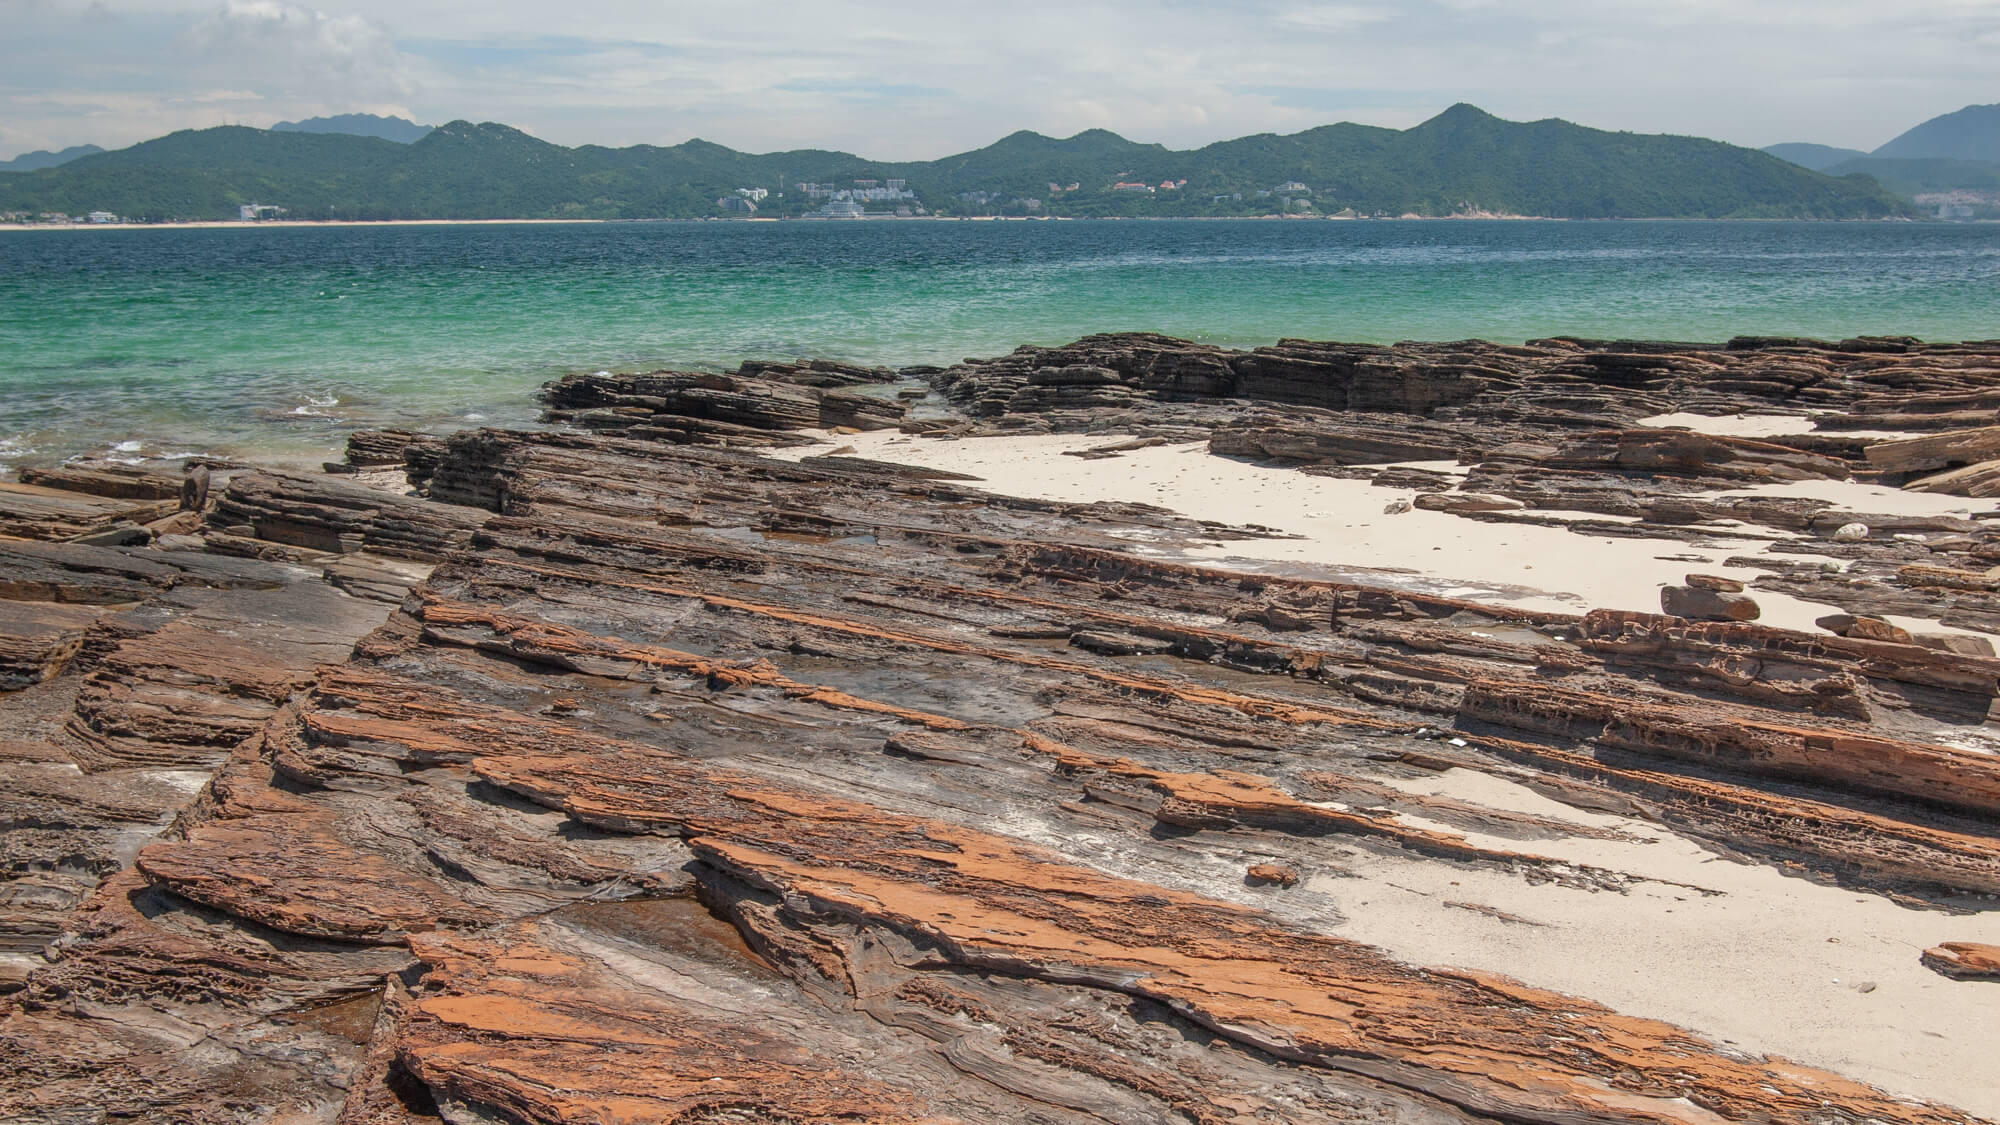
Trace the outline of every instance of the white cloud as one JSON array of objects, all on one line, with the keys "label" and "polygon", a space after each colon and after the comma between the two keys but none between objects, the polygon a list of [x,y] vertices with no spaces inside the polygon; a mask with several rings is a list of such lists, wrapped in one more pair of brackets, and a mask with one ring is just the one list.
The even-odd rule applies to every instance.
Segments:
[{"label": "white cloud", "polygon": [[279,91],[306,90],[322,95],[365,97],[409,92],[404,60],[391,35],[382,27],[358,15],[335,15],[274,0],[227,0],[227,4],[194,24],[183,38],[191,50],[213,64]]},{"label": "white cloud", "polygon": [[1411,0],[1399,4],[1302,0],[1024,0],[897,7],[859,0],[768,0],[752,6],[649,0],[598,0],[575,11],[510,0],[222,0],[0,0],[11,20],[0,54],[0,145],[123,144],[179,127],[351,111],[393,112],[436,123],[456,117],[506,121],[562,143],[674,143],[696,135],[740,148],[839,147],[888,158],[934,156],[979,146],[1020,127],[1061,135],[1096,126],[1179,147],[1255,132],[1295,130],[1342,119],[1406,127],[1459,100],[1517,119],[1560,116],[1603,127],[1707,135],[1750,145],[1797,139],[1870,148],[1921,120],[1975,101],[2000,100],[1990,54],[2000,35],[2000,0],[1548,0]]},{"label": "white cloud", "polygon": [[1390,13],[1378,8],[1333,4],[1319,4],[1286,9],[1277,13],[1276,22],[1281,25],[1308,31],[1334,33],[1347,32],[1370,25],[1384,22],[1391,18]]}]

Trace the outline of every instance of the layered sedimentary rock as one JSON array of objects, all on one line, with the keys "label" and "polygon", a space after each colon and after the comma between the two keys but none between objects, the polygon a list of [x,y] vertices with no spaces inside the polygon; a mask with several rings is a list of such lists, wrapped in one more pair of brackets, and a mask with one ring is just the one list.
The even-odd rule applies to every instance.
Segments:
[{"label": "layered sedimentary rock", "polygon": [[665,371],[629,376],[573,376],[548,384],[542,392],[550,420],[596,429],[691,444],[742,445],[785,445],[784,432],[818,428],[878,429],[893,426],[905,416],[903,404],[837,388],[882,381],[887,377],[832,365],[747,365],[736,375]]},{"label": "layered sedimentary rock", "polygon": [[[1605,609],[1583,614],[1503,607],[1401,585],[1196,565],[1177,550],[1273,533],[1195,521],[1156,506],[1035,501],[843,454],[781,462],[756,447],[905,417],[899,402],[845,391],[892,375],[836,365],[747,365],[738,374],[572,377],[549,391],[576,430],[359,438],[352,466],[402,450],[414,496],[335,478],[244,471],[216,481],[197,523],[146,548],[0,541],[0,811],[8,825],[0,913],[0,1118],[47,1123],[116,1118],[198,1122],[1086,1121],[1973,1122],[1928,1086],[1981,1097],[1951,1044],[1890,1094],[1856,1077],[1472,964],[1418,963],[1344,933],[1381,887],[1435,877],[1440,918],[1564,940],[1566,925],[1501,896],[1545,887],[1669,922],[1682,897],[1731,905],[1703,918],[1730,937],[1784,893],[1751,880],[1662,875],[1632,854],[1683,845],[1822,887],[1841,903],[1900,903],[1932,933],[1896,963],[1935,987],[1978,989],[1991,949],[1956,937],[2000,896],[2000,759],[1956,743],[1989,727],[2000,662],[1855,613],[1818,632]],[[1913,387],[1962,413],[1986,354],[1892,341],[1744,341],[1724,350],[1551,342],[1354,348],[1293,342],[1242,354],[1149,337],[1105,337],[925,376],[987,419],[1074,411],[1080,427],[1139,412],[1178,436],[1291,402],[1313,458],[1342,471],[1365,454],[1475,464],[1482,488],[1437,487],[1427,508],[1485,520],[1604,508],[1661,528],[1756,517],[1843,548],[1927,610],[1983,614],[1985,520],[1835,541],[1821,506],[1715,495],[1747,480],[1830,480],[1855,472],[1860,449],[1645,433],[1630,423],[1672,409],[1755,401],[1832,409]],[[1693,573],[1684,591],[1741,598],[1728,579]],[[1836,948],[1755,951],[1759,965]]]}]

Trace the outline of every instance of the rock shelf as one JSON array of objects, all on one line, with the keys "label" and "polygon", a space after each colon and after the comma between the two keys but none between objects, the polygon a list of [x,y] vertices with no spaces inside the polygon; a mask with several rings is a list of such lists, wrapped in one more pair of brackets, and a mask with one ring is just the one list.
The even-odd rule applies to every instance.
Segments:
[{"label": "rock shelf", "polygon": [[[1268,1122],[1314,1120],[1963,1125],[2000,1114],[1989,1061],[2000,894],[2000,756],[1989,752],[2000,663],[1975,633],[2000,631],[2000,523],[1931,507],[1858,514],[1813,494],[1745,494],[1746,486],[1931,486],[1980,457],[2000,346],[1742,339],[1721,347],[1569,341],[1364,347],[1293,342],[1241,353],[1148,336],[1112,336],[918,372],[771,362],[722,374],[573,375],[547,388],[552,430],[360,434],[329,476],[222,467],[182,512],[177,477],[74,467],[0,490],[0,880],[0,1119],[195,1122]],[[1422,489],[1436,519],[1484,521],[1595,513],[1572,532],[1680,541],[1735,530],[1801,549],[1750,585],[1696,570],[1668,598],[1689,617],[1613,605],[1572,614],[1449,595],[1413,582],[1201,562],[1196,545],[1264,543],[1282,531],[1189,518],[1161,504],[1063,502],[835,446],[863,431],[960,438],[1052,430],[1117,436],[1084,449],[1083,472],[1174,443]],[[1644,426],[1675,412],[1795,418],[1797,434],[1750,438]],[[1815,632],[1737,619],[1780,589],[1825,606]],[[1649,964],[1587,919],[1680,934],[1685,953]],[[1862,435],[1860,415],[1901,419],[1922,445]],[[1466,939],[1444,960],[1405,951],[1435,931]],[[121,519],[141,531],[134,545],[82,543]],[[1553,968],[1522,942],[1577,952]]]}]

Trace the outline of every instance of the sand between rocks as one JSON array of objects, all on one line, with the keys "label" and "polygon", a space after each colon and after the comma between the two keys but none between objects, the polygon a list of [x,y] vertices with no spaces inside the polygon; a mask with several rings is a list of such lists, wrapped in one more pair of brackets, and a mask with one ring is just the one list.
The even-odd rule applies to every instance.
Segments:
[{"label": "sand between rocks", "polygon": [[[1725,558],[1764,554],[1769,540],[1718,533],[1699,544],[1670,539],[1613,539],[1544,526],[1487,523],[1423,509],[1387,515],[1385,506],[1417,496],[1417,490],[1377,487],[1366,481],[1330,478],[1209,455],[1203,443],[1149,447],[1099,461],[1064,455],[1125,440],[1124,435],[1010,435],[946,440],[879,431],[828,439],[853,448],[855,456],[976,475],[993,491],[1019,496],[1079,503],[1104,501],[1154,504],[1200,520],[1273,527],[1293,538],[1224,540],[1180,554],[1192,562],[1254,570],[1287,563],[1325,568],[1353,580],[1530,609],[1578,613],[1597,607],[1659,613],[1659,589],[1695,571],[1753,580],[1766,571],[1724,565]],[[1731,494],[1811,495],[1853,511],[1894,510],[1964,515],[1974,511],[1963,498],[1926,496],[1844,482],[1819,481],[1737,490]],[[1763,590],[1755,593],[1765,624],[1810,631],[1818,617],[1841,611],[1836,607]],[[826,451],[819,446],[774,453],[793,459]],[[1898,624],[1928,631],[1950,631],[1930,622],[1896,620]],[[1602,515],[1537,511],[1537,515],[1610,520]],[[1452,462],[1416,464],[1419,468],[1458,471]],[[1788,563],[1814,557],[1787,554]]]}]

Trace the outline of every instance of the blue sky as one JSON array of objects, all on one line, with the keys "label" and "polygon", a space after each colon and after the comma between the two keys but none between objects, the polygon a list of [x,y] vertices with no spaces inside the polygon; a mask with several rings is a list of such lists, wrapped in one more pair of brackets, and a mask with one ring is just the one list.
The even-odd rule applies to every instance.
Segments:
[{"label": "blue sky", "polygon": [[1753,146],[1795,139],[1870,149],[1919,121],[1973,102],[2000,102],[2000,0],[1821,0],[1809,4],[1752,0],[1413,0],[1401,3],[1321,3],[1310,0],[1025,0],[917,5],[779,0],[740,4],[594,0],[564,5],[498,0],[154,0],[0,0],[0,155],[87,142],[114,148],[179,128],[253,124],[342,112],[385,112],[435,124],[458,117],[503,121],[560,144],[675,143],[695,136],[745,150],[832,146],[886,159],[935,157],[980,146],[1022,127],[1061,136],[1096,126],[1179,148],[1261,131],[1288,132],[1344,119],[1405,128],[1461,100],[1516,120],[1557,116],[1604,128],[1705,135]]}]

